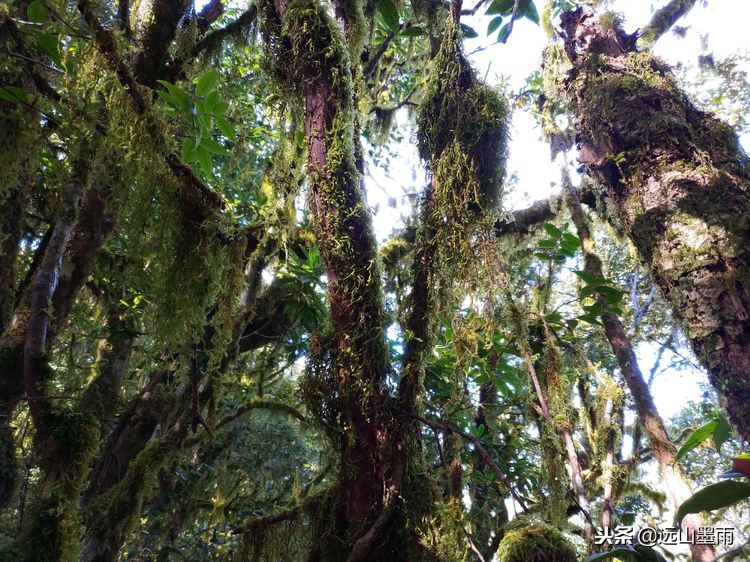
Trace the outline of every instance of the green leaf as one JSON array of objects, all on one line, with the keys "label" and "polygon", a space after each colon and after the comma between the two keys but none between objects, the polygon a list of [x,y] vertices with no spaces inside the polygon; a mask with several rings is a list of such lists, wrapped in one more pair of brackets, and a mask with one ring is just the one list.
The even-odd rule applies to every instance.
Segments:
[{"label": "green leaf", "polygon": [[14,103],[23,102],[27,101],[28,97],[26,92],[22,89],[14,86],[2,86],[0,89],[0,99],[2,99]]},{"label": "green leaf", "polygon": [[225,156],[231,156],[231,152],[227,149],[215,141],[205,136],[200,143],[199,147],[204,149],[214,154]]},{"label": "green leaf", "polygon": [[503,18],[502,16],[495,16],[490,22],[487,28],[487,35],[490,35],[496,31],[500,26],[502,24]]},{"label": "green leaf", "polygon": [[588,285],[596,284],[601,279],[594,275],[582,270],[578,270],[573,272],[576,275]]},{"label": "green leaf", "polygon": [[36,45],[39,50],[50,58],[50,60],[58,66],[62,66],[62,63],[60,55],[60,47],[59,36],[56,34],[38,33],[36,37]]},{"label": "green leaf", "polygon": [[173,107],[177,107],[178,103],[176,99],[166,90],[157,90],[156,92],[158,96],[166,102],[169,106]]},{"label": "green leaf", "polygon": [[219,100],[216,104],[213,109],[213,115],[220,116],[225,114],[229,108],[229,103],[223,100]]},{"label": "green leaf", "polygon": [[212,70],[202,74],[194,80],[196,87],[196,95],[201,96],[205,96],[214,89],[218,82],[221,74],[216,70]]},{"label": "green leaf", "polygon": [[512,13],[514,5],[514,0],[494,0],[487,9],[485,13],[487,15],[495,15],[499,14],[504,15],[509,15]]},{"label": "green leaf", "polygon": [[173,107],[183,112],[190,112],[192,107],[190,95],[179,87],[164,80],[158,80],[156,81],[165,87],[171,96],[174,102]]},{"label": "green leaf", "polygon": [[587,306],[582,307],[586,312],[588,316],[598,317],[603,311],[603,306],[600,302],[595,302],[594,304]]},{"label": "green leaf", "polygon": [[212,177],[213,173],[212,166],[212,161],[211,154],[203,146],[199,146],[196,150],[196,154],[202,170],[206,177]]},{"label": "green leaf", "polygon": [[586,558],[584,562],[594,562],[602,560],[609,560],[620,557],[625,557],[625,560],[640,559],[640,555],[635,551],[629,548],[623,548],[616,548],[610,551],[592,555]]},{"label": "green leaf", "polygon": [[378,5],[378,10],[386,24],[394,34],[398,34],[400,29],[399,22],[399,16],[397,8],[393,0],[379,0]]},{"label": "green leaf", "polygon": [[563,236],[562,231],[557,228],[554,224],[550,223],[546,223],[542,226],[549,236],[559,239]]},{"label": "green leaf", "polygon": [[712,436],[715,429],[718,424],[717,420],[712,420],[695,430],[687,439],[675,456],[674,462],[676,462],[686,454],[694,449],[710,437]]},{"label": "green leaf", "polygon": [[717,452],[721,453],[721,447],[727,440],[731,438],[732,429],[727,419],[723,416],[719,416],[716,420],[717,424],[713,432],[714,441]]},{"label": "green leaf", "polygon": [[424,30],[419,26],[410,26],[401,31],[401,35],[407,37],[418,37],[424,35]]},{"label": "green leaf", "polygon": [[585,298],[593,295],[595,290],[595,286],[589,285],[587,285],[582,288],[581,289],[579,293],[579,299],[583,299]]},{"label": "green leaf", "polygon": [[216,116],[215,121],[216,125],[222,134],[228,138],[232,140],[236,140],[236,134],[233,125],[223,116]]},{"label": "green leaf", "polygon": [[557,242],[554,240],[547,239],[543,239],[538,242],[538,246],[539,248],[548,249],[553,249],[557,247]]},{"label": "green leaf", "polygon": [[181,156],[182,161],[188,163],[193,162],[196,158],[196,144],[194,138],[189,137],[184,140],[182,147]]},{"label": "green leaf", "polygon": [[512,29],[510,23],[506,23],[501,29],[498,35],[497,42],[500,43],[505,43],[509,36]]},{"label": "green leaf", "polygon": [[219,93],[214,90],[209,93],[205,98],[204,105],[205,112],[210,114],[213,113],[217,105],[222,101]]},{"label": "green leaf", "polygon": [[524,3],[523,13],[523,17],[525,17],[533,22],[538,25],[540,21],[539,15],[534,3],[533,0],[526,0]]},{"label": "green leaf", "polygon": [[576,236],[570,233],[565,233],[563,237],[563,241],[562,242],[563,246],[568,245],[575,250],[581,247],[581,243],[580,239]]},{"label": "green leaf", "polygon": [[36,23],[42,23],[47,20],[48,14],[48,10],[45,5],[41,0],[34,0],[28,5],[27,10],[27,16],[30,21]]},{"label": "green leaf", "polygon": [[469,39],[476,38],[479,36],[477,32],[471,27],[465,24],[461,23],[460,26],[462,30],[463,37]]},{"label": "green leaf", "polygon": [[700,490],[693,495],[680,505],[676,517],[676,525],[679,526],[684,517],[688,514],[697,513],[704,511],[712,511],[733,505],[744,499],[750,498],[750,482],[744,481],[729,480],[710,485]]},{"label": "green leaf", "polygon": [[578,319],[587,323],[595,325],[601,325],[601,323],[598,318],[598,317],[586,314],[578,316]]},{"label": "green leaf", "polygon": [[548,314],[545,316],[545,320],[550,323],[559,323],[562,319],[562,317],[560,313],[555,312]]}]

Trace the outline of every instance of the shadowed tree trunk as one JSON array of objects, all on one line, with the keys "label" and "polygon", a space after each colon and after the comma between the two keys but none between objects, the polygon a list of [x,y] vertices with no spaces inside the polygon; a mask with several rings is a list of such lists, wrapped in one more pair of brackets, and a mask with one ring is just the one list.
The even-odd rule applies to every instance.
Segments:
[{"label": "shadowed tree trunk", "polygon": [[744,439],[750,439],[750,245],[750,183],[747,160],[731,128],[714,117],[695,108],[684,93],[680,91],[668,67],[648,53],[635,50],[636,36],[629,36],[615,26],[605,26],[585,12],[578,10],[562,15],[565,49],[573,66],[564,84],[574,115],[581,160],[605,188],[609,200],[617,211],[617,221],[650,268],[653,278],[684,324],[686,333],[730,417]]},{"label": "shadowed tree trunk", "polygon": [[[671,504],[675,510],[692,495],[691,485],[676,463],[675,458],[677,450],[668,433],[651,395],[650,390],[640,370],[636,356],[630,341],[620,320],[615,314],[605,312],[601,315],[605,334],[611,346],[638,413],[638,423],[642,426],[650,445]],[[583,247],[586,273],[602,279],[602,263],[596,252],[595,243],[589,228],[588,221],[583,212],[576,189],[572,184],[566,166],[562,172],[562,181],[568,207]],[[712,545],[694,544],[690,546],[694,562],[712,562],[716,556]],[[682,527],[689,533],[695,533],[702,523],[699,515],[688,515],[683,521]]]}]

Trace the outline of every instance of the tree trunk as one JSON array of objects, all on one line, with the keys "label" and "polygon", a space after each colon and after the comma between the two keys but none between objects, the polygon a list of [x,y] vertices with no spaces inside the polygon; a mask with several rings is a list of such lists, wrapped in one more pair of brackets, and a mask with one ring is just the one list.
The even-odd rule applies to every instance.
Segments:
[{"label": "tree trunk", "polygon": [[686,333],[730,417],[744,439],[750,439],[750,244],[750,179],[746,160],[730,127],[696,108],[678,87],[668,67],[648,53],[636,51],[635,38],[612,26],[604,26],[590,15],[579,10],[562,15],[566,52],[573,66],[564,85],[574,115],[581,160],[605,188],[608,199],[617,211],[617,220],[651,270],[652,277],[684,323]]},{"label": "tree trunk", "polygon": [[[676,449],[669,436],[651,395],[649,388],[640,370],[634,350],[622,324],[615,314],[605,312],[602,316],[605,334],[612,348],[622,375],[627,385],[634,402],[638,416],[638,421],[644,429],[650,444],[671,504],[675,510],[679,508],[680,504],[692,495],[691,486],[675,461]],[[586,272],[596,277],[603,278],[601,261],[596,253],[595,244],[579,201],[577,192],[570,179],[567,168],[563,167],[563,184],[566,195],[566,201],[583,247]],[[692,544],[691,551],[695,562],[712,562],[715,557],[714,547],[710,545]],[[699,515],[690,515],[684,519],[682,527],[689,533],[695,533],[702,523]],[[610,499],[612,491],[610,486],[609,495]]]}]

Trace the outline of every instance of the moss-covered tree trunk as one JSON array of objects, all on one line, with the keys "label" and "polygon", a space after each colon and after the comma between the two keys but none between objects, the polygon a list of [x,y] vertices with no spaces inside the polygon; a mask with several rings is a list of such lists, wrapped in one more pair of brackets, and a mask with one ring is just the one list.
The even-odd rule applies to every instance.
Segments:
[{"label": "moss-covered tree trunk", "polygon": [[697,109],[679,89],[668,67],[649,53],[636,51],[634,38],[612,25],[604,25],[580,9],[565,14],[562,20],[567,54],[573,66],[564,85],[575,117],[580,159],[605,188],[609,200],[617,212],[619,226],[624,230],[650,268],[652,276],[682,321],[694,350],[708,370],[710,379],[731,419],[745,439],[750,439],[750,244],[750,179],[747,161],[730,126]]},{"label": "moss-covered tree trunk", "polygon": [[386,496],[392,495],[391,440],[398,440],[390,431],[389,417],[383,409],[384,381],[389,361],[384,335],[377,247],[361,188],[356,159],[355,113],[350,55],[344,36],[323,7],[313,0],[277,0],[261,5],[264,31],[272,41],[281,43],[282,51],[274,54],[283,59],[284,71],[304,100],[311,207],[316,235],[327,272],[332,326],[328,400],[339,395],[338,442],[340,450],[339,484],[334,491],[333,512],[325,515],[331,522],[323,536],[311,538],[317,551],[332,559],[367,560],[400,556],[388,541],[375,541],[384,533],[382,512]]},{"label": "moss-covered tree trunk", "polygon": [[[649,388],[639,368],[638,361],[630,341],[620,320],[615,314],[605,312],[602,316],[602,322],[605,334],[615,356],[622,375],[635,405],[639,423],[647,436],[670,502],[675,510],[692,495],[691,484],[675,462],[675,458],[677,450],[668,433],[654,402]],[[595,243],[578,197],[577,191],[573,185],[566,169],[563,169],[563,184],[566,194],[566,202],[583,247],[586,272],[595,277],[603,278],[602,263],[596,252]],[[712,562],[715,557],[713,545],[691,544],[692,559],[697,562]],[[698,515],[689,515],[683,519],[682,527],[689,533],[694,534],[702,524],[701,519]]]}]

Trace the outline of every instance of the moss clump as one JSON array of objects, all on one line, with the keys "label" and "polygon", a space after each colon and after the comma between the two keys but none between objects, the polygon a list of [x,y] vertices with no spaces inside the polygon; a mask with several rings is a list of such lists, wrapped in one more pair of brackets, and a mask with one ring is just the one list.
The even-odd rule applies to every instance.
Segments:
[{"label": "moss clump", "polygon": [[578,558],[577,554],[573,546],[558,529],[545,523],[524,520],[511,525],[500,544],[496,555],[499,562],[576,562]]},{"label": "moss clump", "polygon": [[507,150],[509,106],[506,99],[496,91],[480,81],[462,51],[460,33],[454,21],[449,18],[440,50],[434,62],[432,76],[418,115],[418,143],[421,157],[430,164],[436,184],[434,188],[439,207],[448,213],[451,208],[456,216],[475,216],[477,212],[498,204],[501,185],[505,175],[505,162]]}]

